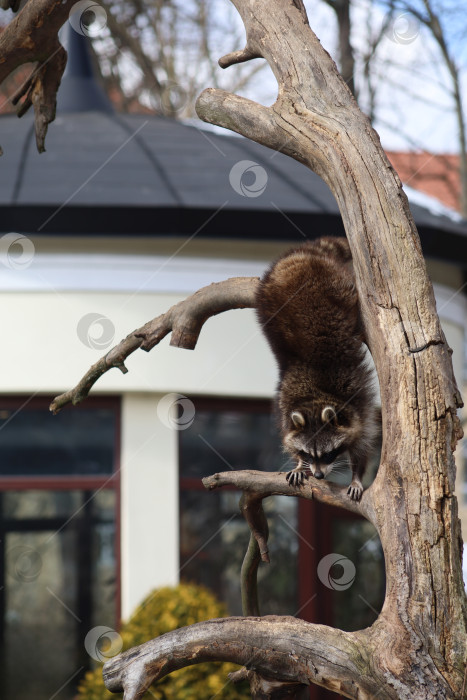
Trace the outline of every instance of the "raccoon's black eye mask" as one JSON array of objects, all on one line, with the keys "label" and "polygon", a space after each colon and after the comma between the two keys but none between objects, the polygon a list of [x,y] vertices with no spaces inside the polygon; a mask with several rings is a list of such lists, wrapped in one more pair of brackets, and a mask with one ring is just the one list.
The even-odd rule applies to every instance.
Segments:
[{"label": "raccoon's black eye mask", "polygon": [[322,464],[331,464],[343,451],[340,447],[329,452],[323,454],[317,459],[312,455],[301,450],[298,454],[301,459],[306,462],[310,461],[315,462],[317,461]]},{"label": "raccoon's black eye mask", "polygon": [[337,449],[335,449],[327,453],[322,454],[319,460],[322,463],[326,464],[330,464],[335,461],[335,460],[342,451],[343,450]]}]

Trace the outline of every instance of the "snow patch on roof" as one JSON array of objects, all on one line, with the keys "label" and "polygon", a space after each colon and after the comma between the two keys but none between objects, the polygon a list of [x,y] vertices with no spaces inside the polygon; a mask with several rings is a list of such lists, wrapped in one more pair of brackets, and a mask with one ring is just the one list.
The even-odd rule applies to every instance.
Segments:
[{"label": "snow patch on roof", "polygon": [[436,216],[444,216],[460,224],[464,220],[460,213],[453,209],[445,205],[437,199],[411,187],[404,185],[403,189],[407,195],[410,203],[420,206],[428,210],[432,214]]}]

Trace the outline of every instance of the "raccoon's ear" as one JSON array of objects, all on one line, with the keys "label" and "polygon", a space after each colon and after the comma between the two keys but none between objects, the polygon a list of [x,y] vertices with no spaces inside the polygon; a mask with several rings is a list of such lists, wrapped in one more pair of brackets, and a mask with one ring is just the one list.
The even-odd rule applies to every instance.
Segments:
[{"label": "raccoon's ear", "polygon": [[335,409],[331,406],[325,406],[322,411],[321,415],[321,419],[323,423],[330,422],[337,422],[337,415]]},{"label": "raccoon's ear", "polygon": [[299,411],[293,411],[291,414],[291,418],[293,425],[297,428],[303,428],[305,425],[305,419],[303,414]]}]

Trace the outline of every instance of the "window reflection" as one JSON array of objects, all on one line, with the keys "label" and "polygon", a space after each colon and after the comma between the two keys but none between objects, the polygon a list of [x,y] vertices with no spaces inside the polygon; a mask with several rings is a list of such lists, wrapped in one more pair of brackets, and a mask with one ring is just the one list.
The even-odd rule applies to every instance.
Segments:
[{"label": "window reflection", "polygon": [[346,560],[350,561],[354,568],[354,579],[347,589],[344,581],[343,590],[333,590],[333,622],[335,626],[347,631],[353,631],[370,626],[376,619],[383,604],[385,592],[385,577],[384,558],[380,541],[374,526],[367,521],[361,519],[352,521],[337,520],[333,527],[333,551],[339,553],[343,558],[343,563],[335,565],[341,568],[334,571],[337,581],[345,575],[342,567]]},{"label": "window reflection", "polygon": [[[200,478],[209,474],[230,469],[287,470],[287,457],[282,450],[274,420],[267,407],[249,409],[247,403],[244,408],[196,405],[195,420],[189,429],[180,432],[180,561],[182,578],[204,584],[212,590],[226,603],[231,614],[242,614],[240,586],[240,569],[249,542],[249,528],[238,510],[240,492],[232,490],[206,492],[199,481],[194,482],[193,477]],[[269,545],[272,563],[260,565],[258,576],[261,614],[296,614],[298,610],[298,577],[297,500],[284,497],[270,497],[263,502],[270,528]]]},{"label": "window reflection", "polygon": [[64,410],[54,417],[48,410],[25,407],[25,409],[0,409],[0,476],[106,475],[112,473],[115,443],[115,411],[109,408]]},{"label": "window reflection", "polygon": [[79,491],[61,492],[28,490],[2,493],[3,515],[0,519],[0,534],[5,566],[0,598],[3,615],[0,621],[0,645],[5,669],[0,682],[0,697],[22,700],[47,700],[52,696],[58,700],[68,700],[76,694],[76,683],[91,663],[84,647],[85,634],[96,625],[114,626],[116,618],[115,505],[115,491],[102,489],[98,492]]},{"label": "window reflection", "polygon": [[84,673],[93,663],[84,646],[86,636],[94,626],[115,627],[117,619],[116,513],[118,481],[116,442],[118,431],[118,401],[100,399],[84,408],[75,409],[52,416],[45,401],[2,398],[0,405],[0,661],[0,697],[21,700],[70,700],[76,696],[77,686]]}]

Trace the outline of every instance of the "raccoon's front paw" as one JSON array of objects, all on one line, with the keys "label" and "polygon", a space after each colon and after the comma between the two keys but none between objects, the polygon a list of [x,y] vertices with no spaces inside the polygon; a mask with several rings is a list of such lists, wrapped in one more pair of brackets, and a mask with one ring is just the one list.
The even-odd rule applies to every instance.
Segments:
[{"label": "raccoon's front paw", "polygon": [[296,468],[286,473],[286,479],[291,486],[301,486],[304,482],[305,479],[308,479],[308,476],[304,470],[300,468]]},{"label": "raccoon's front paw", "polygon": [[363,491],[363,487],[360,481],[353,480],[348,488],[347,495],[349,495],[352,500],[356,501],[360,501]]}]

